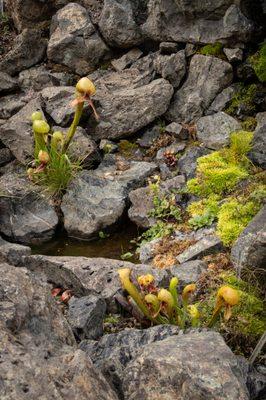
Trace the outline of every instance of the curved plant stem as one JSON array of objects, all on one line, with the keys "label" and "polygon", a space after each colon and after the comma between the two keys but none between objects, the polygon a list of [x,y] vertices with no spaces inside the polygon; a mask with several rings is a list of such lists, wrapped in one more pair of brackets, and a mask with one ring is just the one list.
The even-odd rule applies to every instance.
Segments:
[{"label": "curved plant stem", "polygon": [[73,121],[68,131],[64,144],[62,149],[62,153],[65,153],[67,150],[73,138],[80,120],[82,113],[84,105],[84,102],[82,101],[76,105],[76,109]]}]

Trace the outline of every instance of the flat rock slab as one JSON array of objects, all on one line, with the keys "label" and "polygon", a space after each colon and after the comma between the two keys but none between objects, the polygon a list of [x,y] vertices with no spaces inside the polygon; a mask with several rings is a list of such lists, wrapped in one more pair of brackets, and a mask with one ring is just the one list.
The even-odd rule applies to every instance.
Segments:
[{"label": "flat rock slab", "polygon": [[50,240],[54,235],[58,222],[58,217],[50,200],[41,193],[40,189],[33,185],[26,176],[24,169],[16,171],[12,171],[5,174],[0,178],[0,188],[1,192],[0,203],[0,233],[4,235],[10,240],[24,244],[38,244]]},{"label": "flat rock slab", "polygon": [[177,261],[182,264],[188,261],[198,259],[206,255],[212,254],[217,252],[222,249],[222,243],[220,239],[215,235],[211,235],[203,238],[193,245],[192,245],[186,250],[182,253],[176,257]]},{"label": "flat rock slab", "polygon": [[181,88],[175,94],[172,102],[167,114],[169,120],[177,122],[184,122],[188,123],[196,120],[202,116],[217,95],[232,82],[233,74],[231,65],[227,62],[211,56],[198,55],[194,55],[191,60],[187,79]]},{"label": "flat rock slab", "polygon": [[62,201],[62,210],[64,214],[64,222],[65,228],[70,236],[81,239],[89,239],[94,236],[101,230],[112,226],[121,218],[125,209],[127,197],[130,190],[142,185],[147,177],[156,171],[156,164],[147,162],[121,161],[122,165],[118,166],[115,158],[110,154],[96,170],[92,171],[84,171],[79,174],[70,185],[67,192]]},{"label": "flat rock slab", "polygon": [[159,342],[152,343],[147,347],[131,362],[127,366],[124,372],[123,385],[123,391],[127,400],[160,400],[164,398],[168,400],[184,399],[189,400],[248,400],[249,396],[236,357],[225,343],[219,333],[210,331],[192,332],[170,337]]},{"label": "flat rock slab", "polygon": [[169,284],[169,277],[166,271],[160,270],[144,264],[137,264],[116,260],[101,258],[71,257],[30,256],[23,259],[22,264],[34,272],[44,276],[47,281],[52,282],[55,286],[59,285],[73,290],[76,296],[82,296],[93,293],[104,298],[107,304],[107,312],[117,312],[117,307],[114,296],[121,291],[121,283],[117,271],[121,268],[130,268],[136,276],[149,273],[153,274],[159,287]]},{"label": "flat rock slab", "polygon": [[185,262],[177,266],[172,267],[170,270],[171,275],[177,277],[179,281],[179,290],[181,290],[187,285],[191,283],[196,283],[199,279],[202,273],[206,271],[208,266],[207,265],[204,261],[198,260],[194,260],[186,262]]},{"label": "flat rock slab", "polygon": [[205,116],[199,119],[196,124],[197,136],[200,142],[207,148],[217,150],[230,144],[230,135],[231,133],[242,129],[241,124],[235,119],[229,115],[223,112],[220,112],[209,116]]}]

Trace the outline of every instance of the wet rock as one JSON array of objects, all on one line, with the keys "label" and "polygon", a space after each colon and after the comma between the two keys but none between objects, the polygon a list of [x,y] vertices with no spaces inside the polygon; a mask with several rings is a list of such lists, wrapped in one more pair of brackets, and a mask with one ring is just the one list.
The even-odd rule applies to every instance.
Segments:
[{"label": "wet rock", "polygon": [[167,325],[162,325],[143,330],[131,329],[125,330],[116,334],[109,334],[105,335],[97,342],[84,341],[80,346],[92,360],[94,364],[103,374],[107,379],[115,388],[119,395],[123,396],[122,391],[122,383],[125,367],[141,353],[146,347],[155,342],[160,342],[166,338],[178,334],[179,328],[175,326]]},{"label": "wet rock", "polygon": [[140,49],[136,48],[134,49],[133,49],[128,52],[121,57],[117,59],[111,61],[112,66],[113,66],[116,71],[121,71],[130,66],[136,61],[143,55],[143,53]]},{"label": "wet rock", "polygon": [[223,51],[225,54],[229,62],[233,62],[242,61],[243,57],[243,50],[239,48],[224,48]]},{"label": "wet rock", "polygon": [[191,122],[201,117],[208,108],[217,95],[221,91],[232,82],[232,68],[230,64],[215,57],[199,55],[194,55],[191,60],[188,77],[181,89],[176,92],[170,107],[166,116],[172,121],[179,122]]},{"label": "wet rock", "polygon": [[238,92],[239,88],[238,84],[233,84],[223,90],[222,91],[222,92],[218,94],[211,104],[209,108],[206,112],[206,115],[213,114],[222,111],[228,106],[232,99],[234,95]]},{"label": "wet rock", "polygon": [[[143,188],[139,188],[130,192],[129,195],[129,199],[132,204],[128,212],[128,215],[131,221],[132,221],[138,226],[144,228],[148,228],[152,226],[156,223],[156,219],[150,216],[150,212],[152,211],[154,207],[153,200],[154,194],[148,186]],[[162,196],[170,193],[172,189],[179,189],[185,184],[185,180],[183,176],[178,176],[171,179],[165,181],[161,183],[160,188],[160,192]]]},{"label": "wet rock", "polygon": [[142,27],[144,34],[154,41],[164,41],[200,43],[215,43],[220,41],[228,43],[236,43],[248,41],[254,28],[253,24],[241,11],[240,7],[235,4],[233,0],[221,0],[217,3],[201,2],[197,0],[192,2],[182,2],[171,0],[166,0],[158,2],[157,0],[150,0],[148,7],[148,19]]},{"label": "wet rock", "polygon": [[246,228],[240,235],[236,242],[233,246],[231,252],[231,258],[238,273],[239,276],[242,270],[246,268],[254,272],[259,273],[263,273],[265,268],[266,246],[266,207],[264,207],[253,219]]},{"label": "wet rock", "polygon": [[99,23],[100,32],[105,40],[109,45],[113,47],[126,48],[130,48],[137,45],[141,43],[143,39],[141,31],[135,20],[134,15],[132,4],[131,0],[125,0],[121,1],[115,0],[105,0],[104,5]]},{"label": "wet rock", "polygon": [[156,170],[156,165],[153,163],[131,161],[131,162],[121,161],[119,166],[116,162],[116,159],[110,155],[104,161],[95,171],[84,171],[80,173],[70,185],[68,191],[62,201],[62,210],[64,214],[64,218],[65,228],[70,236],[82,239],[88,239],[96,235],[99,231],[115,224],[122,216],[126,206],[126,201],[129,191],[137,187],[142,185],[146,178]]},{"label": "wet rock", "polygon": [[0,334],[4,349],[1,353],[1,396],[3,400],[14,399],[18,400],[42,398],[46,400],[64,399],[67,393],[74,400],[96,399],[99,395],[104,400],[117,400],[116,396],[101,374],[94,369],[92,364],[84,352],[75,349],[75,341],[71,329],[51,295],[49,288],[23,268],[16,268],[7,264],[0,264],[1,273],[0,294],[1,303]]},{"label": "wet rock", "polygon": [[171,275],[174,276],[178,277],[179,283],[179,290],[181,290],[187,285],[191,283],[196,283],[199,279],[202,273],[206,271],[207,269],[207,265],[204,261],[198,260],[195,260],[191,261],[185,262],[177,266],[172,267],[170,270]]},{"label": "wet rock", "polygon": [[19,111],[22,107],[26,105],[28,100],[27,96],[26,96],[22,94],[18,95],[10,94],[12,95],[3,96],[0,100],[0,118],[4,119],[8,119],[10,118]]},{"label": "wet rock", "polygon": [[159,46],[160,54],[165,55],[169,55],[175,53],[179,50],[179,44],[174,42],[161,42]]},{"label": "wet rock", "polygon": [[100,297],[93,295],[82,297],[80,298],[72,297],[69,302],[69,308],[67,314],[67,319],[70,325],[77,340],[80,341],[86,339],[98,339],[103,333],[103,320],[105,313],[106,309],[106,305],[104,300]]},{"label": "wet rock", "polygon": [[48,59],[53,62],[67,66],[74,72],[80,75],[84,75],[93,71],[108,55],[109,49],[96,31],[85,8],[75,3],[70,3],[58,11],[55,15],[52,20],[50,31],[51,35],[49,40],[47,52]]},{"label": "wet rock", "polygon": [[230,144],[230,134],[235,131],[241,130],[241,124],[235,119],[229,115],[223,112],[221,112],[208,116],[202,117],[196,122],[197,136],[200,142],[207,148],[217,150]]},{"label": "wet rock", "polygon": [[[121,81],[114,87],[108,84],[108,78],[100,86],[95,82],[98,89],[95,98],[97,106],[97,110],[100,116],[100,120],[98,124],[95,128],[94,134],[96,138],[100,138],[115,139],[131,135],[152,122],[158,117],[164,114],[168,107],[173,93],[173,87],[165,79],[158,79],[148,84],[140,85],[135,83],[138,87],[132,87],[132,83],[128,86],[121,88]],[[117,75],[118,80],[122,77]],[[131,75],[135,71],[130,71]]]},{"label": "wet rock", "polygon": [[187,139],[188,139],[188,132],[182,125],[175,122],[172,122],[172,123],[166,126],[165,128],[165,132],[166,132],[173,135],[175,137],[182,140]]},{"label": "wet rock", "polygon": [[0,237],[0,262],[6,262],[16,266],[20,264],[23,256],[28,256],[32,253],[30,247],[8,242],[4,240],[4,239]]},{"label": "wet rock", "polygon": [[5,146],[9,148],[16,159],[20,161],[21,163],[26,164],[32,159],[33,151],[33,136],[30,119],[31,115],[34,111],[42,111],[42,105],[39,97],[37,97],[32,100],[26,105],[17,113],[4,124],[1,127],[1,140]]},{"label": "wet rock", "polygon": [[0,187],[3,194],[0,198],[0,206],[1,210],[0,217],[0,231],[4,236],[13,241],[24,244],[35,244],[47,241],[54,235],[58,222],[58,217],[52,205],[50,200],[45,197],[40,191],[40,189],[33,185],[25,175],[25,171],[23,167],[22,169],[16,171],[12,171],[5,174],[0,178]]},{"label": "wet rock", "polygon": [[206,148],[197,146],[193,146],[193,147],[188,148],[184,154],[185,155],[182,155],[178,161],[178,167],[179,173],[183,174],[189,179],[193,178],[195,176],[197,163],[197,159],[202,156],[207,155],[209,152]]},{"label": "wet rock", "polygon": [[266,167],[266,112],[262,113],[257,114],[256,118],[258,123],[256,129],[254,133],[253,141],[253,145],[251,150],[249,154],[249,156],[254,163],[255,164],[265,169]]},{"label": "wet rock", "polygon": [[21,71],[30,67],[36,64],[41,61],[44,57],[46,49],[47,44],[45,39],[41,37],[41,32],[33,29],[25,29],[21,34],[16,37],[11,50],[8,52],[0,62],[0,71],[3,71],[13,76]]},{"label": "wet rock", "polygon": [[186,250],[182,253],[177,256],[176,258],[179,263],[184,263],[191,260],[202,258],[203,256],[215,253],[221,250],[222,246],[222,242],[221,241],[218,237],[214,235],[210,235],[205,237],[197,242],[196,244],[192,245]]},{"label": "wet rock", "polygon": [[117,305],[114,296],[122,292],[121,283],[117,271],[120,268],[130,268],[133,272],[135,276],[150,273],[154,274],[157,286],[165,286],[169,284],[169,278],[168,273],[164,270],[160,270],[144,264],[135,264],[128,262],[110,259],[102,258],[68,257],[29,256],[24,258],[21,265],[42,276],[49,282],[54,284],[55,287],[60,286],[72,289],[75,295],[80,296],[95,294],[102,297],[106,301],[108,313],[117,312]]},{"label": "wet rock", "polygon": [[17,90],[19,88],[18,83],[16,79],[11,77],[11,76],[4,72],[0,72],[0,93],[1,95],[13,92]]},{"label": "wet rock", "polygon": [[75,108],[71,106],[70,102],[74,99],[75,89],[72,87],[48,87],[41,90],[41,95],[44,105],[45,110],[54,121],[57,124],[64,127],[68,125],[72,119],[75,112]]},{"label": "wet rock", "polygon": [[164,397],[170,400],[178,399],[176,398],[191,400],[197,399],[202,400],[248,400],[249,396],[238,365],[236,357],[225,343],[219,333],[208,331],[199,332],[193,331],[186,334],[171,337],[151,344],[136,358],[128,364],[124,372],[123,383],[123,389],[126,400],[140,399],[158,400]]},{"label": "wet rock", "polygon": [[0,167],[1,167],[12,161],[13,157],[12,153],[11,152],[8,148],[0,148]]},{"label": "wet rock", "polygon": [[155,71],[165,79],[167,79],[171,83],[174,88],[178,88],[181,82],[185,75],[186,71],[186,62],[185,51],[181,49],[178,53],[169,55],[161,55],[159,54],[156,58],[154,63]]}]

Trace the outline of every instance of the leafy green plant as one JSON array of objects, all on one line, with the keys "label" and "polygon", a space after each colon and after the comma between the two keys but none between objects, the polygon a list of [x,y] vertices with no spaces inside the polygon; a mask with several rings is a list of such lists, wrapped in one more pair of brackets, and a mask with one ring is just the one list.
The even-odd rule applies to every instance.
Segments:
[{"label": "leafy green plant", "polygon": [[176,220],[176,221],[180,221],[181,219],[181,213],[180,209],[176,204],[175,199],[175,195],[173,194],[168,194],[170,195],[165,195],[161,197],[160,195],[154,195],[153,200],[154,208],[149,212],[149,216],[157,219],[168,220],[172,218]]},{"label": "leafy green plant", "polygon": [[[195,327],[200,325],[200,314],[198,308],[195,304],[190,304],[191,298],[196,290],[196,285],[192,283],[188,285],[183,289],[182,293],[178,293],[177,289],[178,283],[178,278],[174,277],[171,280],[168,289],[160,288],[156,287],[154,277],[150,274],[137,277],[138,287],[133,283],[131,277],[131,270],[128,268],[123,268],[118,271],[123,289],[128,293],[131,306],[136,309],[135,315],[140,315],[140,320],[148,320],[154,324],[171,324],[180,326],[183,329],[189,326]],[[227,286],[224,286],[218,290],[213,314],[207,325],[210,327],[214,326],[223,309],[225,309],[224,317],[227,322],[231,318],[231,308],[238,304],[239,300],[238,291]]]},{"label": "leafy green plant", "polygon": [[241,124],[244,131],[254,131],[256,127],[257,123],[257,121],[255,117],[247,117]]},{"label": "leafy green plant", "polygon": [[98,235],[100,239],[105,239],[109,237],[110,235],[106,233],[103,231],[99,231]]},{"label": "leafy green plant", "polygon": [[130,260],[133,256],[134,258],[134,254],[130,252],[125,252],[127,253],[121,254],[120,258],[123,260]]},{"label": "leafy green plant", "polygon": [[214,44],[208,44],[204,46],[199,50],[199,54],[206,55],[214,56],[218,57],[222,57],[224,58],[223,48],[223,44],[219,42],[218,42]]},{"label": "leafy green plant", "polygon": [[140,238],[141,244],[151,241],[155,239],[164,237],[169,235],[172,234],[174,228],[172,224],[161,221],[159,221],[142,234]]},{"label": "leafy green plant", "polygon": [[192,203],[187,207],[187,211],[191,217],[188,222],[190,226],[194,229],[198,229],[206,226],[210,226],[216,220],[219,207],[219,201],[220,197],[216,195],[210,195],[208,198]]},{"label": "leafy green plant", "polygon": [[254,99],[256,94],[257,89],[257,85],[255,84],[251,84],[246,86],[242,85],[239,85],[239,88],[232,98],[229,104],[225,110],[225,112],[231,115],[237,115],[240,109],[244,109],[246,114],[250,115],[251,114],[252,115],[255,111]]},{"label": "leafy green plant", "polygon": [[92,82],[87,78],[81,78],[76,85],[76,97],[72,104],[76,108],[73,121],[66,135],[58,131],[53,133],[48,123],[44,121],[42,113],[39,111],[34,112],[31,117],[34,136],[34,150],[35,164],[36,168],[29,168],[27,172],[30,179],[35,182],[44,185],[53,195],[57,195],[66,189],[70,181],[76,173],[81,167],[82,160],[73,159],[69,150],[71,144],[81,117],[85,101],[89,103],[93,110],[96,118],[99,118],[92,102],[91,97],[96,91]]},{"label": "leafy green plant", "polygon": [[249,58],[249,59],[260,82],[265,83],[266,81],[266,43],[263,43],[260,47],[259,51],[254,55]]}]

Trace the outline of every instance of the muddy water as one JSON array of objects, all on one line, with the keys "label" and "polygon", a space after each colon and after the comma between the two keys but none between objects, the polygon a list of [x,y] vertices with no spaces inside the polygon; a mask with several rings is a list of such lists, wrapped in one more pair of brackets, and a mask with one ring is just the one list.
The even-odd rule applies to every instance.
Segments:
[{"label": "muddy water", "polygon": [[[121,254],[129,252],[134,253],[136,246],[130,242],[138,236],[138,231],[135,225],[127,223],[116,232],[111,234],[107,238],[90,241],[77,241],[70,238],[63,234],[61,234],[56,238],[51,241],[40,246],[32,246],[32,254],[38,254],[54,256],[75,256],[96,257],[100,257],[116,259],[121,259]],[[127,260],[133,262],[137,262],[137,258],[136,256],[131,259]]]}]

